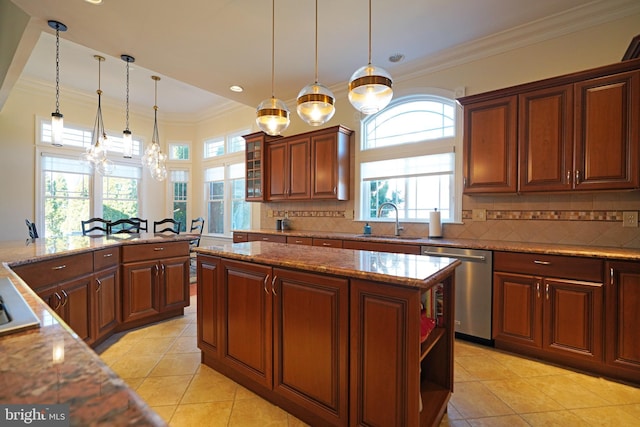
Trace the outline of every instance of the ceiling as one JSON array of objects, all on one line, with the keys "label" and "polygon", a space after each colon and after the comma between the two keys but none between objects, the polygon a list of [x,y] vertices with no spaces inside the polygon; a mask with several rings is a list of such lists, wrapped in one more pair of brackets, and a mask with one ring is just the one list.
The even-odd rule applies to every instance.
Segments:
[{"label": "ceiling", "polygon": [[[95,94],[98,81],[98,66],[93,54],[99,54],[108,58],[102,65],[102,89],[105,97],[123,101],[125,94],[125,62],[120,59],[121,53],[136,57],[131,67],[130,96],[132,107],[149,108],[153,105],[153,74],[163,78],[158,84],[158,104],[165,113],[199,114],[203,111],[240,104],[254,107],[271,95],[271,2],[267,0],[105,0],[98,6],[82,0],[10,0],[32,18],[30,24],[38,27],[42,32],[22,70],[22,76],[55,84],[55,31],[48,27],[47,19],[59,20],[69,28],[60,34],[60,73],[61,101],[66,89]],[[541,0],[531,1],[495,0],[372,0],[372,64],[385,68],[397,80],[434,66],[445,53],[491,37],[504,41],[521,33],[531,34],[533,26],[547,22],[548,38],[562,27],[571,32],[572,25],[580,19],[607,16],[611,19],[632,9],[638,11],[638,0]],[[352,73],[368,62],[368,2],[364,0],[318,0],[318,80],[335,91],[345,90]],[[276,0],[275,5],[275,96],[288,102],[294,101],[300,89],[314,81],[315,19],[314,0]],[[400,53],[405,59],[397,63],[389,62],[389,56]],[[244,87],[243,93],[230,92],[231,84]],[[553,28],[550,23],[566,23]],[[544,36],[540,30],[536,37]]]}]

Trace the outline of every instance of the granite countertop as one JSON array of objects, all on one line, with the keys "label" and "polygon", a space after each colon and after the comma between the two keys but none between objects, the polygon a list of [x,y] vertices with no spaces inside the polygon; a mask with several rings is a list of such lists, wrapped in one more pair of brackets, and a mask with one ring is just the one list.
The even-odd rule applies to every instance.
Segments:
[{"label": "granite countertop", "polygon": [[205,254],[279,267],[284,267],[353,278],[383,282],[387,284],[421,288],[427,288],[437,283],[450,273],[460,264],[459,260],[443,257],[436,257],[344,249],[265,242],[249,242],[202,247],[195,249],[198,254]]},{"label": "granite countertop", "polygon": [[500,251],[576,256],[593,258],[640,261],[640,249],[602,246],[569,245],[559,244],[517,242],[493,240],[471,239],[441,238],[424,238],[412,236],[373,235],[366,237],[361,234],[296,230],[287,230],[281,231],[269,229],[259,229],[257,230],[234,230],[234,232],[256,233],[297,237],[308,237],[388,243],[422,246],[440,246],[456,248],[481,249],[485,250]]},{"label": "granite countertop", "polygon": [[12,270],[9,266],[34,262],[44,259],[91,251],[116,245],[171,241],[190,240],[192,235],[161,236],[150,233],[127,238],[78,236],[62,239],[37,239],[33,242],[0,242],[0,259],[5,267],[0,269],[0,277],[8,277],[34,312],[40,323],[40,328],[22,331],[0,337],[0,402],[7,404],[33,405],[38,404],[69,404],[70,425],[82,426],[103,424],[108,425],[166,426],[166,422],[157,414],[84,343]]}]

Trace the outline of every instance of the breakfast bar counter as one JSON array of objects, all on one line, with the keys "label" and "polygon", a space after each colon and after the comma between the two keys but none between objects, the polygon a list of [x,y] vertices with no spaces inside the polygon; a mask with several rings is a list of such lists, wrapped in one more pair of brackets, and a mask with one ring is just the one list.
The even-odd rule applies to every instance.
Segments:
[{"label": "breakfast bar counter", "polygon": [[16,274],[12,268],[45,262],[72,255],[80,255],[132,244],[159,243],[189,240],[190,235],[164,236],[149,234],[141,234],[123,238],[113,237],[88,237],[78,236],[61,239],[47,239],[43,238],[25,242],[0,242],[0,257],[4,267],[0,269],[0,280],[8,278],[19,292],[38,319],[41,326],[0,336],[0,403],[4,405],[19,405],[26,410],[32,405],[68,405],[68,425],[76,426],[97,425],[122,426],[126,425],[147,426],[163,426],[167,423],[158,415],[121,379],[92,350],[31,287]]}]

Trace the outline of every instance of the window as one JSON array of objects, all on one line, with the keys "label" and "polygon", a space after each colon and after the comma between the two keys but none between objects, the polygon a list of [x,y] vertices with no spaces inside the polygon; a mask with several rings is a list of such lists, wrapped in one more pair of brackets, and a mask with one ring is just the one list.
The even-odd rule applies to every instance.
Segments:
[{"label": "window", "polygon": [[[384,110],[365,119],[362,124],[362,140],[356,154],[357,173],[359,177],[359,218],[367,221],[376,220],[379,206],[385,202],[393,202],[398,208],[398,215],[400,219],[416,222],[428,222],[430,212],[437,208],[443,221],[453,221],[461,215],[454,210],[460,206],[456,182],[456,174],[459,169],[456,152],[461,152],[457,136],[456,105],[452,99],[433,95],[401,97]],[[396,214],[391,210],[382,210],[381,217],[392,217]]]},{"label": "window", "polygon": [[205,185],[207,212],[207,229],[209,233],[220,234],[230,234],[233,229],[250,229],[250,217],[251,213],[249,203],[245,201],[245,178],[244,174],[245,164],[243,162],[205,169]]},{"label": "window", "polygon": [[[37,197],[37,214],[44,226],[40,233],[43,237],[76,235],[81,233],[81,221],[96,217],[102,217],[109,220],[139,216],[140,185],[142,169],[137,161],[118,159],[116,154],[112,159],[116,165],[113,173],[108,176],[102,176],[94,173],[88,164],[80,160],[80,156],[91,143],[91,130],[81,128],[64,126],[64,146],[53,153],[39,151],[39,175]],[[51,122],[44,119],[38,119],[38,144],[47,147],[51,140]],[[109,153],[123,153],[122,137],[109,135]],[[134,156],[140,156],[141,141],[134,141]]]},{"label": "window", "polygon": [[169,160],[190,160],[190,143],[182,143],[172,142],[168,144],[168,156]]},{"label": "window", "polygon": [[221,156],[234,153],[244,152],[245,148],[245,142],[243,136],[249,133],[251,131],[247,129],[229,134],[225,137],[221,136],[210,138],[204,141],[204,159]]},{"label": "window", "polygon": [[187,189],[189,178],[189,172],[186,170],[172,170],[170,173],[170,177],[172,193],[172,204],[173,218],[181,223],[180,231],[186,231],[187,223]]},{"label": "window", "polygon": [[204,157],[209,158],[219,156],[225,154],[224,145],[225,140],[223,136],[218,138],[214,138],[205,140],[204,145]]}]

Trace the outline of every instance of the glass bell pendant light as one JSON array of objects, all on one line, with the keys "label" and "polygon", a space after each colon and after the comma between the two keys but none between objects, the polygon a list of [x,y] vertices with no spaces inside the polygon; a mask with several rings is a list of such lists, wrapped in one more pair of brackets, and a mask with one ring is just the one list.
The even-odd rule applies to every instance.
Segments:
[{"label": "glass bell pendant light", "polygon": [[290,123],[289,111],[285,103],[275,97],[275,80],[274,76],[275,72],[274,58],[275,42],[275,0],[272,0],[272,77],[272,94],[271,98],[262,101],[258,107],[256,113],[256,124],[262,131],[272,136],[280,135],[283,131],[287,129]]},{"label": "glass bell pendant light", "polygon": [[162,153],[159,143],[159,138],[157,120],[157,113],[158,109],[157,102],[157,83],[161,78],[158,76],[151,76],[155,83],[155,94],[154,115],[154,127],[151,144],[146,148],[142,159],[142,164],[149,169],[149,171],[153,179],[159,181],[163,181],[167,176],[166,162],[167,156],[166,154]]},{"label": "glass bell pendant light", "polygon": [[114,169],[114,163],[107,158],[107,145],[108,139],[105,130],[101,110],[101,98],[102,92],[100,86],[100,67],[105,58],[95,54],[94,57],[98,62],[98,89],[96,92],[98,95],[98,107],[92,135],[92,144],[82,156],[83,160],[87,161],[96,172],[102,175],[108,175],[112,173]]},{"label": "glass bell pendant light", "polygon": [[350,79],[348,96],[349,100],[354,107],[365,115],[376,113],[387,106],[393,97],[392,82],[391,76],[383,69],[371,64],[371,0],[369,0],[369,60],[367,65],[356,70]]},{"label": "glass bell pendant light", "polygon": [[51,115],[52,137],[52,145],[57,146],[63,146],[63,131],[64,133],[63,115],[59,110],[59,32],[68,30],[66,26],[60,22],[53,20],[49,20],[48,23],[49,27],[56,30],[56,110]]},{"label": "glass bell pendant light", "polygon": [[324,124],[332,118],[335,112],[335,99],[332,92],[325,86],[318,82],[318,1],[316,0],[315,5],[315,14],[316,20],[315,25],[315,83],[306,86],[299,92],[297,100],[297,112],[301,119],[311,126],[319,126]]},{"label": "glass bell pendant light", "polygon": [[133,145],[132,134],[129,128],[129,65],[135,61],[135,58],[129,55],[123,54],[120,58],[127,63],[126,66],[126,127],[123,133],[123,157],[127,158],[131,158],[132,156]]}]

